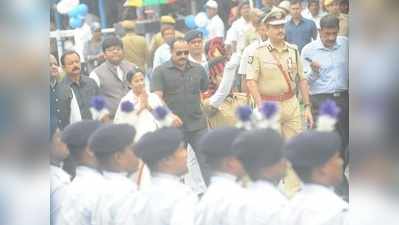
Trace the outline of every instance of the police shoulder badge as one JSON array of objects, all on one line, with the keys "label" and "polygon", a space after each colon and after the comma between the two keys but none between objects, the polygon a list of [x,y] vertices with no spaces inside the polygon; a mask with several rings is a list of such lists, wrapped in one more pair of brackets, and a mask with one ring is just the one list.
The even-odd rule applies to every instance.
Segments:
[{"label": "police shoulder badge", "polygon": [[253,62],[254,56],[248,56],[248,64],[252,64]]}]

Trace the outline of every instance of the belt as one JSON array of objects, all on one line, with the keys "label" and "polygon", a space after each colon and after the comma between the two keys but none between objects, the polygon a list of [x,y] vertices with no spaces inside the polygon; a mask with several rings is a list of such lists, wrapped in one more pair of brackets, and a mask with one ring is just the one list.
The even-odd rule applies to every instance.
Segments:
[{"label": "belt", "polygon": [[268,96],[262,95],[261,97],[263,101],[285,101],[293,97],[294,95],[294,93],[292,92],[286,92],[281,95],[273,96]]},{"label": "belt", "polygon": [[337,97],[335,98],[344,96],[348,95],[348,91],[342,91],[340,92],[329,93],[317,94],[314,95],[319,95],[330,96],[335,97]]}]

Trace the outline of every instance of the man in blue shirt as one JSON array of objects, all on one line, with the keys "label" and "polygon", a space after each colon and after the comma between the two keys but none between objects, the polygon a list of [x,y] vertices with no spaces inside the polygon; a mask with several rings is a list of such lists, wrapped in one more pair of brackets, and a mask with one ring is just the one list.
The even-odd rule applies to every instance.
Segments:
[{"label": "man in blue shirt", "polygon": [[311,101],[314,114],[318,114],[317,109],[319,108],[319,104],[329,98],[330,99],[334,100],[341,109],[338,122],[336,126],[337,130],[340,134],[343,140],[344,150],[348,143],[349,129],[349,109],[348,86],[349,81],[348,60],[348,41],[346,37],[341,36],[337,37],[339,28],[339,19],[332,15],[327,15],[320,20],[320,39],[312,42],[304,47],[301,55],[304,60],[304,72],[310,87]]},{"label": "man in blue shirt", "polygon": [[301,0],[292,0],[290,3],[290,11],[291,19],[285,25],[286,34],[286,38],[287,42],[297,45],[300,52],[304,46],[317,38],[317,27],[315,23],[311,20],[302,17],[301,13],[302,9]]}]

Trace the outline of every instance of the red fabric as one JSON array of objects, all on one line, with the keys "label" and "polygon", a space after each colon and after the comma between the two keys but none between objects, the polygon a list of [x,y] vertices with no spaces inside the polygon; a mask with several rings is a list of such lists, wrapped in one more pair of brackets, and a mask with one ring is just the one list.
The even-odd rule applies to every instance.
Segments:
[{"label": "red fabric", "polygon": [[[209,76],[210,80],[208,88],[208,91],[204,93],[204,97],[206,98],[211,96],[216,90],[218,86],[218,84],[214,81],[220,79],[223,75],[224,68],[225,64],[225,60],[222,60],[209,68]],[[212,61],[212,59],[222,56],[225,56],[225,50],[224,45],[223,38],[217,37],[210,40],[209,41],[209,45],[207,53],[206,51],[208,62]]]}]

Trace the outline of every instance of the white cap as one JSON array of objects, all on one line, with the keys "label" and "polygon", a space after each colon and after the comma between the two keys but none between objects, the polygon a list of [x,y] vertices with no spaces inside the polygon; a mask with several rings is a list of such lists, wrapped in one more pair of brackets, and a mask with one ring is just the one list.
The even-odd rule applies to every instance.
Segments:
[{"label": "white cap", "polygon": [[212,0],[208,0],[206,4],[204,5],[207,7],[217,9],[218,7],[218,5],[216,1]]}]

